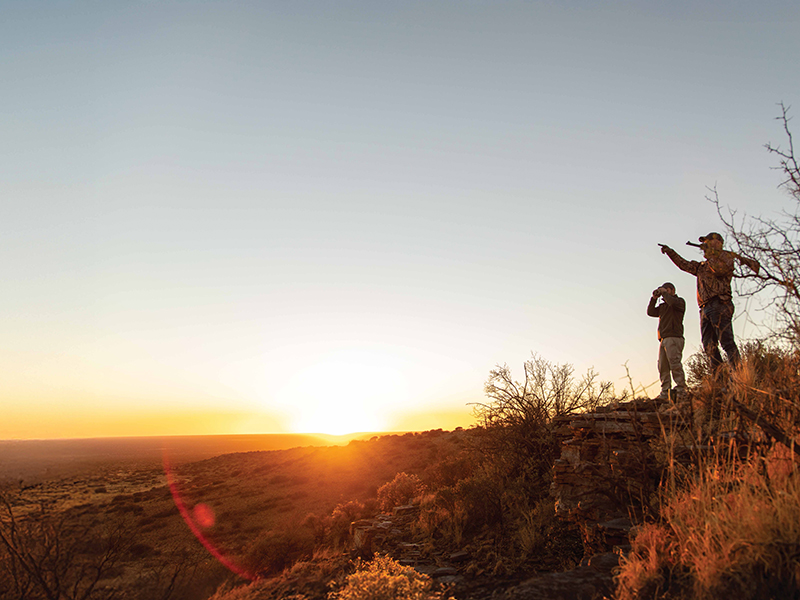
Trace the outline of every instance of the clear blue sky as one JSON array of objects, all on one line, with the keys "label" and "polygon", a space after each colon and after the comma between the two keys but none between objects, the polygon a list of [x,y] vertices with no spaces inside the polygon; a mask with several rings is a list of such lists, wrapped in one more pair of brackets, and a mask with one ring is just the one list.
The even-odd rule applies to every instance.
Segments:
[{"label": "clear blue sky", "polygon": [[[1,437],[46,437],[125,434],[451,427],[470,423],[468,402],[480,401],[488,369],[501,362],[518,369],[532,351],[582,371],[591,367],[623,389],[626,360],[637,385],[657,380],[655,322],[644,313],[651,289],[670,279],[687,300],[687,355],[700,346],[693,281],[658,252],[658,241],[698,258],[683,242],[720,227],[705,187],[717,185],[722,201],[744,212],[769,216],[788,204],[763,143],[783,143],[777,102],[800,105],[800,6],[795,2],[438,2],[153,2],[4,2],[0,8],[0,232],[0,272],[4,285],[0,301]],[[754,335],[752,326],[739,319],[738,334]]]}]

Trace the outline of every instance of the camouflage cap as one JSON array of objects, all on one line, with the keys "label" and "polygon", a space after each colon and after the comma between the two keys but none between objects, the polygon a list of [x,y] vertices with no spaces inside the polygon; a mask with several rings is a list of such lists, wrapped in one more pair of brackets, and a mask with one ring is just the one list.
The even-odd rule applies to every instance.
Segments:
[{"label": "camouflage cap", "polygon": [[724,239],[723,238],[719,233],[715,232],[711,232],[705,236],[701,236],[700,235],[699,240],[701,243],[706,241],[715,239],[720,241],[724,243]]}]

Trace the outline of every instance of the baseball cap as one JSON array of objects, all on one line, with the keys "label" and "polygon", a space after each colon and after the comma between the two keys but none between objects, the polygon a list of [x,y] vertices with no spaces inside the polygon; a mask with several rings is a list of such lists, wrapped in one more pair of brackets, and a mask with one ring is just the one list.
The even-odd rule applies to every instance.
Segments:
[{"label": "baseball cap", "polygon": [[723,238],[719,233],[715,232],[711,232],[705,236],[698,237],[700,242],[706,242],[704,241],[715,239],[721,241],[719,242],[724,242]]}]

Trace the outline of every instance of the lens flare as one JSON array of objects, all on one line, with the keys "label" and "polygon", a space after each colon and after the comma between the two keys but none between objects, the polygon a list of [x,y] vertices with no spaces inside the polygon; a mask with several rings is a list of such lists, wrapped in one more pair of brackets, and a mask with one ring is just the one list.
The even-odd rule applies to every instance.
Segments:
[{"label": "lens flare", "polygon": [[249,580],[255,579],[255,575],[228,557],[204,534],[203,530],[212,527],[217,522],[213,509],[205,503],[199,503],[190,510],[181,496],[179,486],[171,468],[166,448],[163,454],[163,465],[169,489],[181,516],[193,534],[214,558],[233,573]]},{"label": "lens flare", "polygon": [[198,503],[192,511],[194,520],[201,528],[206,529],[212,527],[215,523],[215,515],[213,509],[208,505],[204,503]]}]

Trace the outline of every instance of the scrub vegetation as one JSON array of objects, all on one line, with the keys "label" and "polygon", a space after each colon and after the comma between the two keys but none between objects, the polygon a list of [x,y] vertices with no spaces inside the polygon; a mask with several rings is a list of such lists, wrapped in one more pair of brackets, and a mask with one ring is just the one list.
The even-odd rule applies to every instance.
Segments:
[{"label": "scrub vegetation", "polygon": [[[779,119],[787,138],[783,147],[767,143],[766,149],[780,160],[781,185],[794,205],[776,218],[740,218],[734,211],[722,209],[716,190],[711,190],[729,241],[738,252],[760,263],[760,269],[742,268],[737,280],[739,295],[760,298],[770,330],[764,341],[746,344],[743,353],[743,364],[733,372],[712,373],[704,357],[695,355],[689,362],[689,374],[694,396],[693,409],[694,452],[689,462],[667,452],[669,463],[668,475],[661,490],[660,517],[638,529],[617,581],[619,600],[654,598],[708,599],[728,596],[743,599],[800,598],[800,405],[800,308],[797,282],[800,278],[800,173],[789,125],[788,108],[782,105]],[[665,435],[665,448],[670,449],[672,440]]]},{"label": "scrub vegetation", "polygon": [[[800,358],[795,351],[754,344],[745,347],[743,364],[722,388],[710,373],[696,373],[694,428],[696,437],[695,454],[689,460],[668,456],[670,463],[660,494],[660,511],[656,519],[639,527],[632,541],[633,547],[620,570],[618,596],[622,600],[652,598],[696,598],[701,600],[732,595],[743,600],[766,598],[795,598],[800,596],[800,483],[796,442],[800,431]],[[703,365],[703,358],[695,356],[695,365]],[[672,441],[665,437],[665,447]]]},{"label": "scrub vegetation", "polygon": [[[552,365],[535,356],[525,365],[525,380],[515,382],[506,366],[493,371],[487,381],[487,402],[475,408],[478,422],[472,429],[387,435],[338,447],[309,447],[278,451],[231,454],[182,466],[167,474],[156,471],[128,473],[129,492],[116,480],[99,487],[95,482],[70,480],[4,488],[0,521],[0,596],[9,600],[51,598],[137,598],[230,600],[489,597],[479,583],[494,582],[500,589],[538,573],[564,571],[576,566],[585,553],[576,524],[557,519],[548,492],[552,462],[559,455],[552,424],[563,398],[581,411],[612,400],[612,389],[588,376],[574,379],[569,367]],[[800,355],[792,348],[754,342],[742,346],[743,368],[727,376],[711,373],[703,355],[688,360],[693,410],[682,413],[695,441],[677,453],[678,442],[666,434],[658,445],[664,474],[646,522],[635,528],[631,548],[617,572],[617,597],[621,600],[652,598],[716,598],[729,593],[742,598],[800,598],[800,493],[795,445],[800,428]],[[462,551],[469,557],[458,567],[467,584],[450,588],[384,554],[354,556],[351,523],[409,503],[417,507],[397,541],[419,546],[420,560]],[[70,501],[83,488],[80,505]],[[536,446],[530,446],[531,431],[536,431]],[[193,525],[207,548],[189,529]]]},{"label": "scrub vegetation", "polygon": [[[535,354],[524,363],[521,381],[504,364],[489,372],[485,402],[475,406],[476,423],[473,428],[380,436],[336,446],[228,454],[166,470],[108,470],[102,481],[95,477],[56,479],[26,486],[22,481],[0,490],[0,597],[10,600],[83,600],[120,598],[168,600],[390,600],[481,599],[535,574],[573,569],[585,555],[577,524],[556,518],[549,489],[560,446],[556,428],[558,418],[629,399],[589,372],[578,378],[570,365],[557,365]],[[775,324],[767,340],[742,344],[742,363],[739,369],[713,371],[703,354],[687,359],[690,403],[673,407],[664,415],[683,424],[680,430],[668,427],[647,449],[658,463],[649,466],[661,479],[644,500],[647,507],[615,574],[617,600],[739,598],[800,598],[800,343],[795,282],[800,279],[798,210],[786,212],[786,222],[757,220],[743,225],[732,217],[723,220],[740,252],[756,254],[765,269],[740,273],[743,293],[772,294],[766,303]],[[382,552],[354,545],[353,524],[394,511],[400,520],[387,521],[384,548],[413,548],[417,561],[436,565],[439,556],[458,557],[462,586],[448,586]],[[789,136],[789,148],[767,147],[779,156],[788,194],[800,203],[800,175]],[[781,119],[789,135],[786,109]]]},{"label": "scrub vegetation", "polygon": [[[428,576],[384,558],[371,562],[354,562],[350,523],[412,503],[416,509],[402,532],[393,532],[398,541],[421,547],[421,561],[446,552],[466,552],[469,558],[461,568],[470,579],[519,578],[536,571],[562,570],[576,565],[583,553],[575,525],[556,521],[548,489],[548,463],[556,454],[553,439],[544,433],[564,402],[592,405],[610,391],[607,386],[595,384],[592,374],[576,382],[569,367],[553,365],[534,357],[526,366],[526,382],[513,383],[506,367],[495,372],[487,384],[488,402],[475,408],[481,424],[469,429],[388,435],[337,446],[229,454],[163,471],[127,475],[138,482],[128,492],[116,482],[104,485],[70,480],[4,489],[0,530],[0,596],[7,599],[140,597],[145,598],[231,600],[249,598],[281,598],[290,593],[299,598],[362,598],[372,586],[395,590],[389,597],[439,598],[446,592]],[[89,494],[87,502],[70,507],[70,498],[79,488]],[[526,440],[532,430],[543,434],[533,448]],[[53,548],[61,548],[69,558],[53,560]],[[536,406],[535,412],[525,415],[526,405]],[[61,588],[54,591],[49,581],[57,581]]]},{"label": "scrub vegetation", "polygon": [[[553,365],[534,355],[525,365],[525,380],[515,381],[507,367],[499,367],[488,376],[486,403],[476,407],[477,425],[471,429],[380,436],[339,447],[309,447],[278,451],[238,453],[184,465],[170,472],[150,471],[127,474],[128,490],[118,481],[63,481],[5,488],[0,509],[0,596],[9,600],[49,598],[132,598],[250,600],[376,597],[372,588],[384,590],[390,598],[486,598],[469,587],[450,589],[384,555],[354,557],[351,523],[409,503],[417,507],[397,541],[418,546],[421,560],[459,551],[469,556],[459,569],[468,583],[494,581],[501,587],[542,572],[562,571],[575,567],[585,553],[575,524],[555,518],[549,487],[552,463],[559,453],[552,419],[568,410],[590,410],[613,399],[612,389],[589,374],[575,379],[569,366]],[[751,342],[742,346],[743,366],[732,374],[711,372],[703,355],[687,360],[693,403],[679,415],[689,423],[692,443],[665,435],[656,448],[664,473],[646,522],[636,528],[631,549],[619,568],[617,596],[621,600],[652,598],[715,598],[727,593],[742,598],[788,598],[800,596],[800,492],[795,441],[800,430],[800,355],[790,347]]]}]

